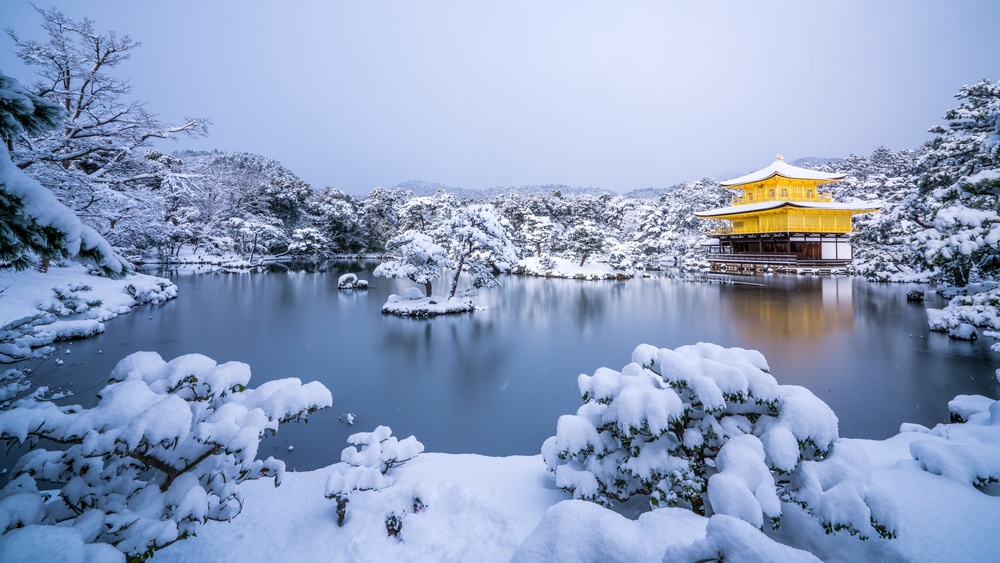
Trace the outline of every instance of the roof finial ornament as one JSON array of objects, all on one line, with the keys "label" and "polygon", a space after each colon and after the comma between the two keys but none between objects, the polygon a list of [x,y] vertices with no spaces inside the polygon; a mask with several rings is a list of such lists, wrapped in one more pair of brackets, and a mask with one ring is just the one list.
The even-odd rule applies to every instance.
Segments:
[{"label": "roof finial ornament", "polygon": [[780,161],[784,159],[783,155],[779,153],[779,154],[776,155],[776,159]]}]

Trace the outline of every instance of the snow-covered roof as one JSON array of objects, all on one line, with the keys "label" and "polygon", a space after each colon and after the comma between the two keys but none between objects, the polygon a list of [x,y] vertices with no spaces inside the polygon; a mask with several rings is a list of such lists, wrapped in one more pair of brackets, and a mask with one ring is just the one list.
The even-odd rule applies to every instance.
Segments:
[{"label": "snow-covered roof", "polygon": [[699,217],[708,218],[728,215],[743,214],[777,209],[785,206],[811,209],[834,210],[846,210],[862,212],[875,211],[879,209],[881,205],[877,203],[846,203],[791,201],[778,200],[724,207],[695,213]]},{"label": "snow-covered roof", "polygon": [[774,176],[780,176],[791,179],[815,180],[824,182],[831,182],[840,180],[846,177],[846,174],[827,173],[793,166],[778,158],[767,167],[752,173],[730,180],[719,182],[722,187],[734,187],[746,184],[764,181]]}]

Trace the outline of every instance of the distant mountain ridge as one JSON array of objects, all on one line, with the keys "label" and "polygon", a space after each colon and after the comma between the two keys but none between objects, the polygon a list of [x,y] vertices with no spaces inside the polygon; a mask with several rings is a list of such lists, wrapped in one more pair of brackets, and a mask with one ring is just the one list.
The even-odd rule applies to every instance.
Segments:
[{"label": "distant mountain ridge", "polygon": [[556,191],[565,194],[581,195],[579,194],[599,195],[616,193],[609,190],[591,187],[585,188],[554,184],[550,185],[501,186],[485,189],[473,189],[449,186],[443,184],[414,180],[398,184],[393,188],[407,190],[418,196],[431,196],[442,190],[460,200],[485,201],[504,194],[515,193],[522,196],[526,196],[537,193],[550,193]]},{"label": "distant mountain ridge", "polygon": [[804,157],[789,162],[792,166],[807,167],[812,167],[821,166],[827,164],[832,164],[844,161],[844,158],[834,157],[826,158],[828,157]]}]

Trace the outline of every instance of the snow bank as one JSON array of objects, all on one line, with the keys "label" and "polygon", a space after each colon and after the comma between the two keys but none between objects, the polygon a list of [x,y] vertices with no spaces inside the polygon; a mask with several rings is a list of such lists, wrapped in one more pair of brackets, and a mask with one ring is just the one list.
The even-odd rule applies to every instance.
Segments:
[{"label": "snow bank", "polygon": [[447,298],[439,296],[424,297],[418,288],[411,288],[402,295],[392,294],[382,308],[382,313],[410,317],[429,317],[447,314],[455,314],[475,311],[471,298],[463,297]]},{"label": "snow bank", "polygon": [[[320,560],[352,562],[416,561],[508,561],[517,546],[523,542],[549,507],[564,499],[538,456],[494,458],[475,455],[423,453],[395,471],[396,482],[391,488],[352,494],[348,518],[342,528],[337,526],[336,504],[322,495],[331,468],[301,473],[288,473],[281,487],[275,488],[264,482],[249,482],[243,485],[245,503],[243,513],[230,523],[210,522],[200,528],[197,537],[175,544],[156,554],[157,561],[206,561],[244,563],[248,561],[309,561]],[[406,511],[399,538],[387,536],[384,519],[392,511]],[[417,514],[411,510],[415,494],[426,506]]]},{"label": "snow bank", "polygon": [[[944,309],[927,308],[929,329],[933,331],[948,333],[951,338],[959,340],[973,340],[978,337],[977,326],[988,330],[984,331],[985,336],[994,336],[995,331],[1000,330],[1000,287],[983,287],[971,284],[965,290],[970,294],[954,296]],[[1000,344],[994,344],[994,350],[998,349]]]},{"label": "snow bank", "polygon": [[77,528],[30,525],[0,536],[0,561],[11,563],[45,562],[50,563],[124,563],[125,559],[124,554],[108,544],[88,544],[84,542],[81,532]]},{"label": "snow bank", "polygon": [[84,265],[49,267],[47,274],[31,270],[17,272],[10,269],[0,271],[0,362],[14,361],[20,358],[35,357],[50,352],[45,347],[59,340],[89,337],[104,331],[103,322],[144,304],[159,304],[176,297],[177,287],[169,280],[143,274],[133,273],[121,279],[113,279],[90,275]]},{"label": "snow bank", "polygon": [[613,270],[609,265],[591,262],[582,266],[576,261],[546,256],[541,258],[533,256],[522,259],[512,272],[526,275],[542,277],[576,279],[582,280],[631,279],[635,275],[630,272]]},{"label": "snow bank", "polygon": [[[729,561],[816,561],[807,551],[825,561],[992,561],[1000,551],[1000,537],[989,523],[1000,521],[1000,499],[952,478],[927,471],[910,454],[910,444],[928,440],[939,444],[982,445],[985,438],[1000,444],[1000,426],[986,423],[995,419],[987,407],[970,425],[946,424],[933,430],[907,431],[882,441],[844,439],[838,443],[860,451],[871,461],[872,483],[869,493],[894,512],[898,538],[862,541],[846,534],[827,534],[817,521],[794,506],[786,506],[781,527],[766,534],[736,518],[716,514],[710,520],[679,508],[658,508],[632,520],[590,502],[567,500],[568,494],[558,491],[540,456],[495,458],[472,455],[424,453],[396,470],[396,484],[389,489],[363,493],[352,499],[350,518],[342,529],[337,527],[334,503],[322,497],[330,468],[287,475],[277,490],[265,482],[246,482],[244,512],[230,523],[208,522],[195,537],[157,552],[156,559],[168,562],[212,560],[222,562],[275,561],[455,561],[689,561],[722,557]],[[390,511],[405,510],[417,493],[427,508],[405,516],[399,540],[388,536],[383,524]]]},{"label": "snow bank", "polygon": [[[707,519],[684,509],[670,508],[643,513],[637,520],[631,520],[593,503],[577,500],[567,500],[554,505],[542,517],[541,521],[514,553],[511,559],[512,563],[601,561],[660,562],[666,549],[704,536]],[[692,561],[695,559],[681,559],[678,561]]]},{"label": "snow bank", "polygon": [[723,561],[735,563],[760,563],[783,562],[791,563],[820,562],[818,558],[809,552],[789,547],[776,542],[764,535],[757,529],[738,518],[724,515],[716,515],[711,517],[706,528],[705,538],[687,545],[675,544],[668,547],[662,559],[663,563],[684,563],[696,561]]}]

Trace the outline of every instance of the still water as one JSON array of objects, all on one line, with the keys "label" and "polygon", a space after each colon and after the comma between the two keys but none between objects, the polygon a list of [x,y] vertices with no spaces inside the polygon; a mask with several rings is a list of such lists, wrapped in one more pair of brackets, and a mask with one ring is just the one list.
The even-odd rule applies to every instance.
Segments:
[{"label": "still water", "polygon": [[[832,407],[839,417],[842,437],[883,438],[895,433],[902,421],[931,425],[948,420],[946,401],[960,393],[998,394],[996,353],[989,351],[990,338],[974,343],[954,341],[927,330],[925,306],[907,303],[903,286],[871,284],[854,278],[748,278],[763,286],[688,282],[663,278],[600,282],[503,277],[502,288],[481,291],[476,303],[486,308],[466,315],[420,320],[382,316],[380,307],[390,293],[398,293],[412,284],[372,277],[372,264],[350,263],[326,273],[174,274],[180,297],[164,306],[145,307],[106,323],[106,334],[67,344],[58,357],[66,364],[40,368],[41,383],[71,385],[74,402],[89,406],[117,360],[134,351],[153,350],[168,360],[185,353],[202,353],[218,361],[239,360],[252,366],[251,388],[270,378],[292,377],[323,382],[333,393],[334,407],[311,416],[309,424],[289,424],[262,444],[260,455],[284,458],[291,468],[308,470],[338,461],[347,436],[385,423],[400,437],[415,435],[431,451],[493,455],[536,454],[543,440],[554,433],[558,416],[574,412],[580,403],[575,379],[602,366],[619,369],[629,362],[632,349],[641,342],[670,348],[701,341],[761,350],[779,383],[806,386]],[[367,292],[337,291],[337,278],[350,271],[371,283]],[[344,412],[358,415],[354,427],[337,420]],[[928,307],[945,304],[928,294]]]}]

